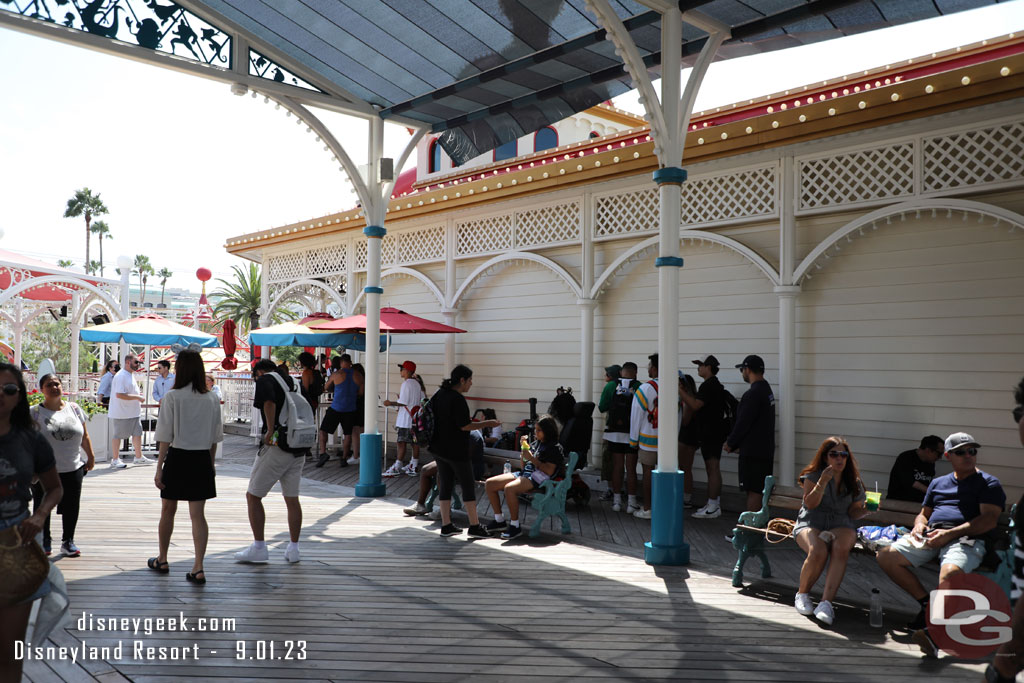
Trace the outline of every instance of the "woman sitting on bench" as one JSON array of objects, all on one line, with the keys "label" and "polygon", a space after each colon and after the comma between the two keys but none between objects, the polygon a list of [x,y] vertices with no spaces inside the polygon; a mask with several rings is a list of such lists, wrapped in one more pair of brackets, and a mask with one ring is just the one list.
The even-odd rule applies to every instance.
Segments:
[{"label": "woman sitting on bench", "polygon": [[[493,510],[495,511],[494,520],[486,527],[488,531],[506,530],[500,535],[504,539],[516,538],[521,532],[519,517],[519,506],[518,495],[528,493],[539,487],[547,479],[565,477],[565,461],[564,452],[559,442],[559,434],[558,423],[551,415],[543,415],[538,420],[535,427],[536,442],[522,449],[523,468],[520,472],[497,475],[486,480],[485,489]],[[509,510],[509,521],[505,523],[499,492],[503,490]],[[526,444],[527,438],[525,434],[522,438],[522,444]]]},{"label": "woman sitting on bench", "polygon": [[[808,553],[801,570],[799,588],[794,601],[797,612],[806,616],[813,614],[821,622],[831,626],[834,620],[833,601],[845,573],[850,552],[856,540],[854,521],[866,515],[865,500],[865,488],[860,479],[857,465],[847,442],[839,437],[831,436],[822,443],[811,462],[800,474],[804,492],[803,501],[793,533],[796,543]],[[815,608],[808,593],[820,576],[830,555],[831,559],[827,573],[821,602]]]}]

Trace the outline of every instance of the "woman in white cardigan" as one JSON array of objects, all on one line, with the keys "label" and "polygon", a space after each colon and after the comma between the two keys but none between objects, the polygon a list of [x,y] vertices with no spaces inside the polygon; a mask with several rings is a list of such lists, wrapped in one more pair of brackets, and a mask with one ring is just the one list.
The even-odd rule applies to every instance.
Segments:
[{"label": "woman in white cardigan", "polygon": [[162,398],[156,432],[159,451],[154,483],[161,492],[162,506],[159,528],[159,555],[148,560],[148,567],[160,573],[169,573],[167,557],[178,501],[188,500],[195,554],[192,570],[186,574],[186,579],[193,584],[206,584],[203,564],[208,538],[208,526],[205,516],[205,501],[216,496],[214,460],[218,444],[224,439],[220,401],[214,393],[208,391],[203,363],[198,350],[184,349],[177,354],[174,387]]}]

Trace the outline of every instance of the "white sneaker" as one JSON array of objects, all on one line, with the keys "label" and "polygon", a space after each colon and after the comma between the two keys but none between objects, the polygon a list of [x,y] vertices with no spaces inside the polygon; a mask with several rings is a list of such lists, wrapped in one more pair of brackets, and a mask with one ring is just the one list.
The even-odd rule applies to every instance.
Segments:
[{"label": "white sneaker", "polygon": [[418,472],[417,471],[418,467],[414,465],[410,464],[406,466],[401,469],[401,473],[411,476],[417,476]]},{"label": "white sneaker", "polygon": [[652,514],[651,510],[639,509],[633,513],[634,517],[641,519],[652,519]]},{"label": "white sneaker", "polygon": [[382,477],[395,477],[401,474],[402,472],[401,466],[397,462],[394,464],[383,473]]},{"label": "white sneaker", "polygon": [[257,548],[254,543],[245,550],[235,553],[235,561],[242,563],[265,563],[269,561],[269,553],[265,545],[261,548]]},{"label": "white sneaker", "polygon": [[620,512],[622,508],[621,503],[620,501],[615,501],[611,507],[612,511],[616,512]]},{"label": "white sneaker", "polygon": [[403,512],[409,516],[416,516],[425,514],[427,511],[426,506],[422,504],[417,502],[412,506],[404,508]]},{"label": "white sneaker", "polygon": [[352,457],[347,460],[347,461],[349,465],[352,465],[359,464],[360,460],[358,459],[360,458]]},{"label": "white sneaker", "polygon": [[118,459],[116,460],[112,460],[109,465],[109,469],[123,469],[127,467],[127,466],[122,460]]},{"label": "white sneaker", "polygon": [[808,593],[796,593],[794,601],[794,605],[798,613],[805,616],[808,616],[814,613],[814,606]]},{"label": "white sneaker", "polygon": [[628,502],[626,510],[627,514],[633,514],[641,509],[640,506],[633,502]]},{"label": "white sneaker", "polygon": [[832,625],[834,621],[834,611],[831,603],[828,601],[822,600],[814,610],[814,616],[820,621],[827,625]]},{"label": "white sneaker", "polygon": [[133,465],[144,465],[153,464],[155,461],[146,457],[147,456],[142,456],[139,458],[134,458],[132,462]]},{"label": "white sneaker", "polygon": [[712,504],[708,503],[700,509],[693,513],[691,517],[698,519],[713,519],[721,517],[721,510],[719,506],[712,506]]},{"label": "white sneaker", "polygon": [[284,559],[289,563],[296,563],[300,561],[299,551],[298,546],[286,549],[284,555]]}]

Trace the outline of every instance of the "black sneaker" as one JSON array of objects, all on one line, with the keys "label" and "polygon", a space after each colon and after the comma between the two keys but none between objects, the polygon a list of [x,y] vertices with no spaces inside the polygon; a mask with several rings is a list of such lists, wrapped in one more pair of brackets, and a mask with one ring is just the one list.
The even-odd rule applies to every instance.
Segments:
[{"label": "black sneaker", "polygon": [[443,526],[439,534],[443,537],[448,537],[456,535],[461,533],[463,529],[456,526],[452,523]]},{"label": "black sneaker", "polygon": [[342,457],[340,461],[340,465],[338,465],[342,468],[348,467],[350,465],[349,464],[346,458]]},{"label": "black sneaker", "polygon": [[906,623],[905,628],[907,631],[914,632],[925,629],[927,625],[926,620],[925,612],[922,608],[912,620]]},{"label": "black sneaker", "polygon": [[929,658],[938,658],[938,648],[926,629],[915,630],[912,636],[912,641],[918,645],[924,655]]},{"label": "black sneaker", "polygon": [[505,520],[501,521],[494,520],[487,524],[486,529],[488,531],[502,531],[506,529],[509,523]]},{"label": "black sneaker", "polygon": [[488,530],[481,525],[477,524],[478,525],[472,525],[469,527],[467,532],[469,537],[476,538],[490,538],[491,536]]},{"label": "black sneaker", "polygon": [[325,452],[319,454],[315,467],[320,468],[324,466],[329,459],[329,454]]},{"label": "black sneaker", "polygon": [[506,540],[515,538],[519,536],[522,532],[521,526],[513,526],[509,525],[507,529],[501,534],[501,538]]}]

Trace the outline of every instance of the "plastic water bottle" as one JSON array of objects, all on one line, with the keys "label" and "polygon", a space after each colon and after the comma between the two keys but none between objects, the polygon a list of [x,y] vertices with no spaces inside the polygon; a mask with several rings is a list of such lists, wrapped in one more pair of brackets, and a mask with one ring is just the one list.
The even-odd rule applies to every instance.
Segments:
[{"label": "plastic water bottle", "polygon": [[507,475],[511,473],[511,463],[506,461],[504,464],[503,469],[503,473]]},{"label": "plastic water bottle", "polygon": [[869,622],[871,627],[876,628],[883,628],[883,608],[881,595],[877,588],[873,588],[871,593],[869,613]]}]

